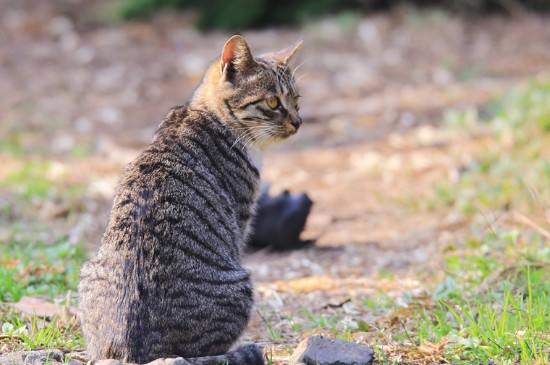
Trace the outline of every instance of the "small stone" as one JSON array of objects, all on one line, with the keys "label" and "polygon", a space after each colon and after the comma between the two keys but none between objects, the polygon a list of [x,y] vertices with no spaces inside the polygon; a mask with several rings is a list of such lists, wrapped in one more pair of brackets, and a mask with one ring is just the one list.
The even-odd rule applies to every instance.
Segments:
[{"label": "small stone", "polygon": [[190,365],[190,363],[183,358],[179,357],[175,358],[160,358],[153,361],[145,365]]},{"label": "small stone", "polygon": [[53,350],[46,350],[24,351],[20,351],[2,355],[0,355],[0,364],[21,365],[42,365],[46,363],[51,364],[60,363],[64,363],[64,355],[62,351],[55,349]]},{"label": "small stone", "polygon": [[374,352],[372,348],[343,340],[340,339],[326,338],[322,336],[312,336],[301,342],[296,349],[290,359],[290,364],[294,364],[303,363],[307,365],[367,365],[372,364],[374,357]]},{"label": "small stone", "polygon": [[90,359],[90,358],[86,351],[76,351],[70,353],[71,361],[77,361],[81,363],[87,363]]}]

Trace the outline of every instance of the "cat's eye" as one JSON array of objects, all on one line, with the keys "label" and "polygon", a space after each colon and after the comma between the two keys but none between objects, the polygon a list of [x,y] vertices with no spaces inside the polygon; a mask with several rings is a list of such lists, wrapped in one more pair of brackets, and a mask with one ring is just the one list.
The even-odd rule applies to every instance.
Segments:
[{"label": "cat's eye", "polygon": [[279,99],[276,97],[274,96],[269,98],[265,101],[267,101],[267,105],[272,109],[276,109],[279,105]]},{"label": "cat's eye", "polygon": [[298,104],[299,96],[295,96],[297,97],[294,97],[293,101],[293,105],[296,109],[298,106]]}]

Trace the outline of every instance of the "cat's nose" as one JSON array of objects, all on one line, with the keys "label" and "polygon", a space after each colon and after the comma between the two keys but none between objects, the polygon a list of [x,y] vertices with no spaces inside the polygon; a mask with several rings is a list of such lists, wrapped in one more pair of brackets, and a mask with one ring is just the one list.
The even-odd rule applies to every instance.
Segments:
[{"label": "cat's nose", "polygon": [[297,116],[296,117],[292,117],[291,122],[291,124],[297,131],[298,129],[302,123],[302,121],[301,117]]}]

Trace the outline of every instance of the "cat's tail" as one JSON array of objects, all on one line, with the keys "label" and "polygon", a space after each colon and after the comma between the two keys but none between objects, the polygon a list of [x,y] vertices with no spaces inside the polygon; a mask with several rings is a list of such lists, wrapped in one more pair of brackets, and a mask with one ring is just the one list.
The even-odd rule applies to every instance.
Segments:
[{"label": "cat's tail", "polygon": [[254,344],[242,346],[235,350],[222,355],[192,358],[184,358],[190,365],[264,365],[265,363],[260,349]]}]

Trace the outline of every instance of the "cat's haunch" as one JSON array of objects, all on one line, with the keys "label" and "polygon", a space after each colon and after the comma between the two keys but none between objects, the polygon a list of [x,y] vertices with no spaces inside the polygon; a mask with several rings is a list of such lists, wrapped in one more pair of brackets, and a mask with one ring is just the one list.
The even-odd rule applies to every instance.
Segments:
[{"label": "cat's haunch", "polygon": [[79,300],[82,328],[89,355],[95,360],[111,358],[133,363],[145,363],[158,358],[180,356],[192,364],[230,364],[251,365],[264,364],[261,352],[256,345],[242,346],[228,353],[248,324],[253,306],[253,291],[249,272],[240,266],[241,254],[259,193],[261,151],[270,143],[287,138],[297,131],[302,121],[298,112],[298,91],[289,62],[301,43],[279,52],[253,57],[244,37],[235,36],[227,41],[219,58],[212,63],[191,99],[185,106],[174,108],[160,125],[150,145],[126,168],[118,185],[108,225],[98,254],[82,267],[79,289]]}]

